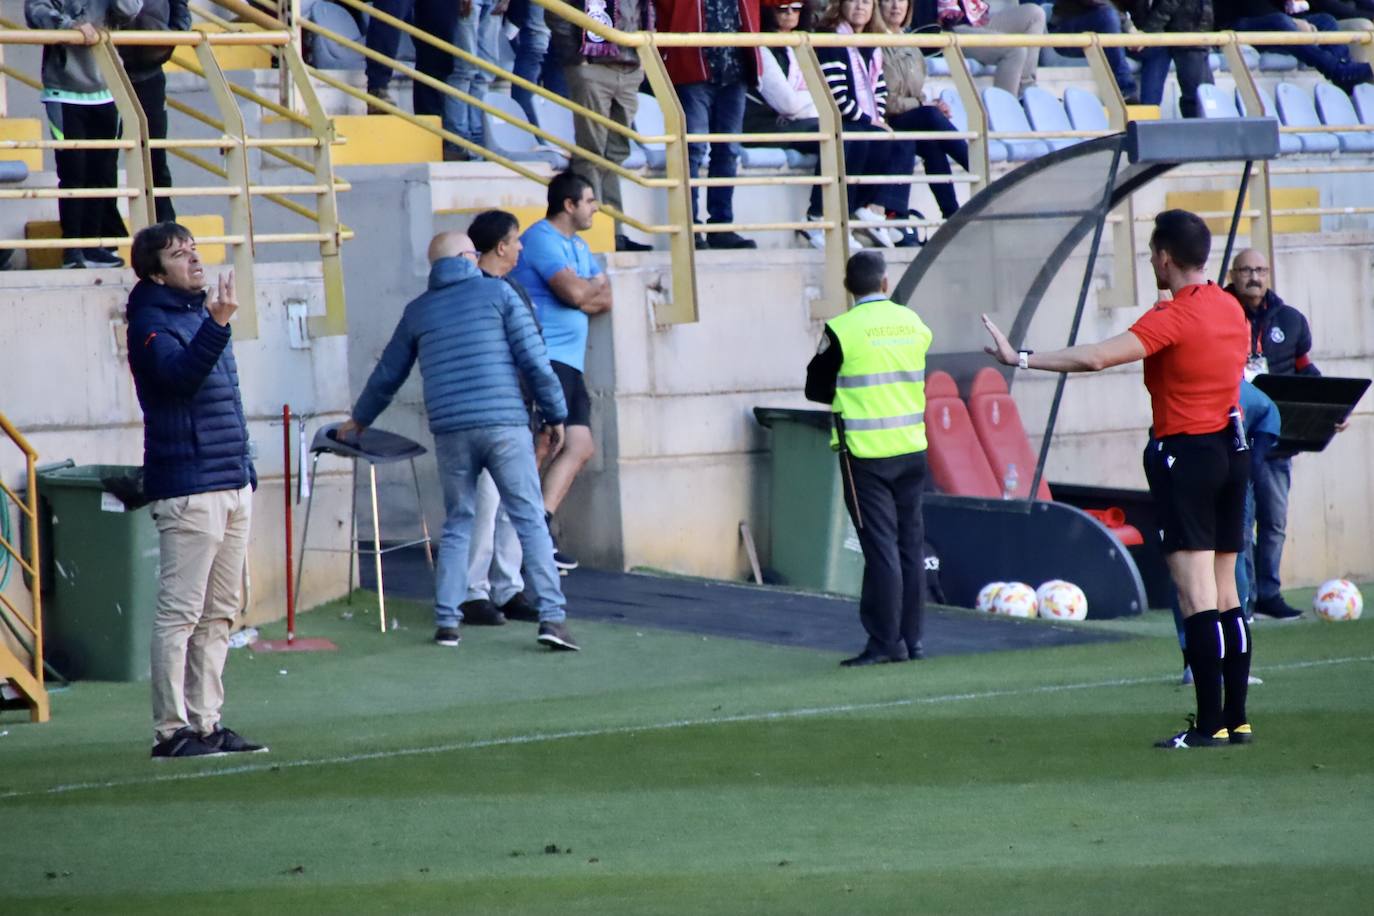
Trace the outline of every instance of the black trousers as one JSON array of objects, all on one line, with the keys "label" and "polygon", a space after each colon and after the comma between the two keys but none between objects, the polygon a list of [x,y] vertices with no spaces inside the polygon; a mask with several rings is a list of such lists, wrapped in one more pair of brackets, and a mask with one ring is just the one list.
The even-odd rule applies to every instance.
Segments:
[{"label": "black trousers", "polygon": [[[120,121],[115,104],[110,102],[93,105],[72,104],[49,101],[44,104],[53,139],[78,140],[116,139],[120,132]],[[55,150],[54,155],[59,189],[117,188],[118,150],[114,149]],[[123,237],[126,233],[125,225],[118,211],[115,198],[58,199],[58,208],[63,238],[104,237]]]},{"label": "black trousers", "polygon": [[890,458],[866,459],[840,455],[844,499],[858,536],[865,563],[859,610],[861,622],[868,636],[866,652],[904,661],[918,651],[922,636],[925,583],[922,500],[928,464],[924,451]]},{"label": "black trousers", "polygon": [[[145,114],[151,139],[166,139],[168,132],[168,117],[166,105],[166,74],[160,69],[155,74],[146,79],[133,82],[133,88]],[[155,188],[171,188],[172,184],[166,149],[155,148],[150,151],[152,171],[152,180]],[[172,198],[158,197],[155,201],[155,214],[157,222],[175,221],[176,216]]]}]

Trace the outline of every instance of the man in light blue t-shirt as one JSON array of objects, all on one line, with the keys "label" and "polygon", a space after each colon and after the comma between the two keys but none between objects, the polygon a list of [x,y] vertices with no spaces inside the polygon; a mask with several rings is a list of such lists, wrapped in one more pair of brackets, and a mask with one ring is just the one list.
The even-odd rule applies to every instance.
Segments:
[{"label": "man in light blue t-shirt", "polygon": [[[552,366],[562,385],[568,409],[565,446],[547,467],[542,483],[546,515],[551,520],[579,472],[596,450],[590,429],[590,401],[583,376],[589,317],[611,310],[613,298],[607,277],[578,233],[590,228],[599,203],[588,180],[569,170],[554,176],[548,187],[548,216],[529,228],[522,236],[523,249],[511,277],[524,287],[536,307]],[[555,562],[562,571],[576,568],[577,562],[556,548]]]}]

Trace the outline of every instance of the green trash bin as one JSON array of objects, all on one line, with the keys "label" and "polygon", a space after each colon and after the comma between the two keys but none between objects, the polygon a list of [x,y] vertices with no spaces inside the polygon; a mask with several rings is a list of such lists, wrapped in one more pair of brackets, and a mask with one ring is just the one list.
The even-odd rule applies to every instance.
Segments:
[{"label": "green trash bin", "polygon": [[150,675],[150,641],[156,606],[159,565],[159,537],[150,514],[145,508],[128,509],[125,499],[138,506],[141,502],[141,468],[111,465],[85,465],[42,471],[37,477],[46,544],[44,549],[45,655],[50,664],[67,678],[119,681],[147,680]]},{"label": "green trash bin", "polygon": [[771,526],[771,571],[783,585],[850,596],[857,596],[861,589],[864,563],[857,535],[844,504],[838,461],[829,444],[831,424],[830,411],[820,410],[757,407],[753,410],[758,423],[772,430],[770,522]]}]

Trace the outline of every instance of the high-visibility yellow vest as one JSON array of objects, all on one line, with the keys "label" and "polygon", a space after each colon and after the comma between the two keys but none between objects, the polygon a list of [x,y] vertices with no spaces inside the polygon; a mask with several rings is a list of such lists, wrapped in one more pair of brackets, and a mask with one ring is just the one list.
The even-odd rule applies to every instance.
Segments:
[{"label": "high-visibility yellow vest", "polygon": [[932,341],[932,332],[911,309],[884,299],[865,301],[826,323],[840,343],[843,357],[831,410],[837,415],[836,429],[832,430],[831,448],[839,449],[838,425],[842,419],[847,450],[857,458],[885,458],[922,451],[928,448],[924,420],[925,399],[924,384],[926,354]]}]

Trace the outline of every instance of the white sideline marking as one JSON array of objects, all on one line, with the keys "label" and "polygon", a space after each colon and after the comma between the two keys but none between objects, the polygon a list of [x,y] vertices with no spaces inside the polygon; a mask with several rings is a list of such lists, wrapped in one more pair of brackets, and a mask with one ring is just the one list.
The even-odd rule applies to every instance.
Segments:
[{"label": "white sideline marking", "polygon": [[[85,790],[115,788],[301,768],[343,765],[379,760],[540,743],[588,737],[596,737],[748,722],[760,722],[843,714],[912,706],[1045,694],[1092,689],[1114,688],[1177,682],[1177,675],[1167,675],[1120,679],[898,699],[886,701],[825,706],[676,720],[655,723],[527,734],[419,747],[272,763],[268,762],[134,779],[64,784],[45,789],[0,793],[0,800],[61,794]],[[1358,656],[1270,665],[1258,670],[1266,672],[1291,670],[1374,661],[1374,656]]]}]

